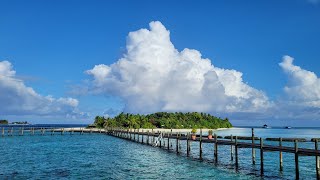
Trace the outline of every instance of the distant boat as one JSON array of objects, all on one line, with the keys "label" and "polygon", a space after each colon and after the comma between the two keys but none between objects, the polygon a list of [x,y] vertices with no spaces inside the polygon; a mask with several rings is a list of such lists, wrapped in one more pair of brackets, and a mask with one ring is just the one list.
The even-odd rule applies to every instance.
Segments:
[{"label": "distant boat", "polygon": [[288,129],[291,129],[291,126],[287,126],[284,128]]},{"label": "distant boat", "polygon": [[267,124],[265,124],[264,123],[263,128],[269,128]]}]

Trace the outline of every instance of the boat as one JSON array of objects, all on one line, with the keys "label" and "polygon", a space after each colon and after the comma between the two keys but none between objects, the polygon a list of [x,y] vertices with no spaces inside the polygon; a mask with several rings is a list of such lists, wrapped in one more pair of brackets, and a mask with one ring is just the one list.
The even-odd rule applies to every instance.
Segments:
[{"label": "boat", "polygon": [[287,126],[284,128],[288,129],[291,129],[291,126]]},{"label": "boat", "polygon": [[263,128],[269,128],[267,124],[265,124],[264,123]]}]

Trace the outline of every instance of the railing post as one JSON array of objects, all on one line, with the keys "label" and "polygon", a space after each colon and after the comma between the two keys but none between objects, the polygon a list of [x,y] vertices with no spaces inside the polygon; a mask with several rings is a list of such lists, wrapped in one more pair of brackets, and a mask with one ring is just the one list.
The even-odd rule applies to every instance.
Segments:
[{"label": "railing post", "polygon": [[264,139],[260,138],[260,167],[261,165],[260,171],[262,177],[264,173],[264,163],[263,148],[263,140]]},{"label": "railing post", "polygon": [[[170,148],[170,135],[173,135],[168,132],[167,135],[168,135],[167,142],[167,150],[171,149]],[[171,131],[172,133],[172,128]]]},{"label": "railing post", "polygon": [[254,130],[254,128],[250,129],[252,130],[252,146],[253,144],[252,149],[252,163],[254,166],[256,162],[255,157],[255,148],[253,147],[255,143]]},{"label": "railing post", "polygon": [[189,156],[190,152],[190,140],[189,133],[187,133],[187,156]]},{"label": "railing post", "polygon": [[215,132],[214,137],[215,141],[214,139],[215,142],[214,143],[214,153],[215,163],[219,162],[218,161],[218,146],[217,135]]},{"label": "railing post", "polygon": [[[283,171],[283,159],[282,150],[280,150],[279,153],[279,158],[280,164],[279,162],[280,166],[280,171]],[[279,147],[282,148],[282,138],[279,138]]]},{"label": "railing post", "polygon": [[135,142],[136,139],[136,133],[135,135],[136,130],[134,128],[133,138]]},{"label": "railing post", "polygon": [[201,161],[202,159],[202,129],[200,129],[200,134],[199,147],[199,157]]},{"label": "railing post", "polygon": [[299,179],[299,162],[298,147],[298,143],[296,138],[294,142],[295,154],[295,163],[296,175],[296,179]]},{"label": "railing post", "polygon": [[[319,156],[316,156],[316,170],[317,180],[319,180],[320,178],[320,167]],[[315,150],[318,151],[318,140],[319,139],[315,138]]]},{"label": "railing post", "polygon": [[238,149],[237,140],[237,136],[235,136],[235,159],[236,157],[235,162],[236,169],[238,169],[238,164],[239,166],[238,161]]},{"label": "railing post", "polygon": [[[161,148],[162,147],[162,143],[163,135],[162,137],[159,141],[159,147]],[[159,132],[158,130],[158,133],[160,136]],[[161,133],[161,132],[160,131],[160,133]]]},{"label": "railing post", "polygon": [[179,137],[177,132],[176,137],[176,153],[179,153]]},{"label": "railing post", "polygon": [[5,133],[4,127],[2,127],[2,137],[4,137]]},{"label": "railing post", "polygon": [[141,139],[142,142],[140,143],[144,144],[144,138],[143,129],[141,130],[142,132],[142,141]]},{"label": "railing post", "polygon": [[[233,161],[233,145],[231,143],[230,147],[231,147],[230,151],[231,161]],[[233,137],[232,134],[230,138],[231,142],[233,141]]]}]

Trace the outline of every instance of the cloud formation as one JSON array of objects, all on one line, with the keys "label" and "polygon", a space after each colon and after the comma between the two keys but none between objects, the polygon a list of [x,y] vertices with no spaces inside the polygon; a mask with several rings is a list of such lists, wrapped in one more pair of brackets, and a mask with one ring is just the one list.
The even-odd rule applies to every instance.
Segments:
[{"label": "cloud formation", "polygon": [[97,65],[92,69],[85,72],[93,77],[91,92],[117,96],[123,99],[125,103],[125,111],[135,113],[147,113],[159,111],[197,111],[215,113],[258,113],[266,111],[271,105],[265,93],[250,86],[242,81],[242,73],[236,70],[219,68],[214,66],[209,59],[203,58],[200,52],[196,50],[187,48],[179,52],[170,41],[170,33],[159,21],[149,23],[150,29],[142,29],[128,34],[126,48],[127,52],[115,63],[108,66],[103,64]]},{"label": "cloud formation", "polygon": [[[288,82],[284,89],[284,97],[278,101],[277,105],[285,114],[284,116],[295,119],[317,119],[320,114],[320,80],[315,73],[304,69],[300,67],[293,64],[294,59],[289,56],[284,56],[283,61],[279,64],[282,69],[288,78]],[[282,112],[277,114],[283,114]]]},{"label": "cloud formation", "polygon": [[25,115],[48,116],[60,116],[71,118],[75,118],[82,117],[86,116],[86,113],[80,112],[77,108],[79,103],[77,99],[69,98],[54,98],[51,96],[43,96],[34,91],[32,88],[25,85],[24,81],[17,78],[16,73],[13,69],[12,64],[8,61],[0,61],[0,115]]}]

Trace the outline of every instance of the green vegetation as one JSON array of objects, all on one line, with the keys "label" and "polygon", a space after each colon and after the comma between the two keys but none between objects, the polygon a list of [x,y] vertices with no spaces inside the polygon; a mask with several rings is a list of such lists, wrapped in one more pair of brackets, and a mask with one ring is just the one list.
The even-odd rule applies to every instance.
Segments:
[{"label": "green vegetation", "polygon": [[163,112],[158,112],[152,114],[146,115],[122,113],[113,118],[107,118],[100,116],[96,116],[94,124],[97,128],[108,127],[112,127],[135,128],[171,128],[175,129],[188,128],[208,128],[212,129],[221,128],[227,128],[232,127],[232,125],[227,118],[223,119],[216,117],[206,113],[200,113],[196,112],[186,113],[177,112],[173,113]]},{"label": "green vegetation", "polygon": [[8,120],[0,120],[0,124],[8,124]]},{"label": "green vegetation", "polygon": [[197,131],[197,129],[193,128],[191,131],[192,134],[195,135]]}]

